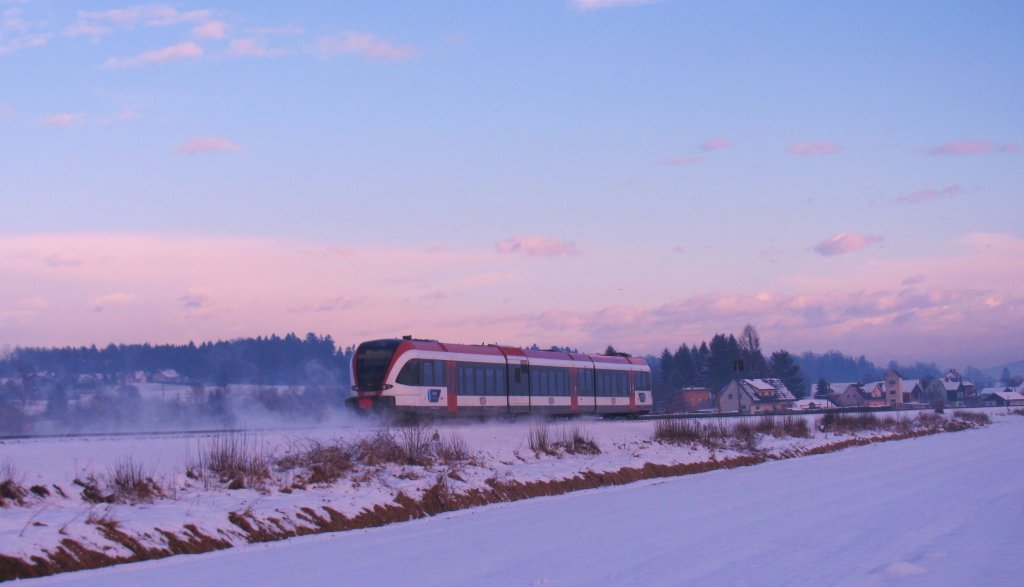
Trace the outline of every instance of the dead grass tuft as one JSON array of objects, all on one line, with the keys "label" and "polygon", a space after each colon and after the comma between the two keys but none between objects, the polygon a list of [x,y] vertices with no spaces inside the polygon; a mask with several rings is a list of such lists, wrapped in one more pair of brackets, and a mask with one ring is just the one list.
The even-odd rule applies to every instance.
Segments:
[{"label": "dead grass tuft", "polygon": [[953,413],[953,417],[976,426],[984,426],[991,423],[991,419],[986,413],[980,412],[971,412],[962,410],[958,410]]},{"label": "dead grass tuft", "polygon": [[300,468],[307,472],[303,481],[314,484],[332,484],[355,467],[354,448],[338,440],[331,442],[323,442],[316,440],[310,440],[297,452],[286,455],[277,461],[278,468],[285,470]]},{"label": "dead grass tuft", "polygon": [[561,437],[557,443],[557,446],[563,449],[566,453],[573,454],[579,454],[594,455],[602,453],[600,449],[590,433],[586,429],[580,425],[575,425],[567,429],[563,429]]},{"label": "dead grass tuft", "polygon": [[10,505],[23,505],[28,492],[23,487],[20,473],[12,462],[5,462],[0,468],[0,507],[7,507]]},{"label": "dead grass tuft", "polygon": [[271,466],[273,460],[261,437],[252,436],[247,433],[229,433],[217,435],[198,441],[196,455],[189,455],[187,468],[189,476],[203,480],[208,486],[213,480],[228,484],[228,489],[255,488],[262,488],[272,475]]},{"label": "dead grass tuft", "polygon": [[112,492],[110,496],[113,501],[121,503],[148,503],[161,496],[162,491],[158,483],[150,476],[146,474],[142,465],[129,456],[116,464],[111,468],[108,474],[107,484]]},{"label": "dead grass tuft", "polygon": [[547,422],[537,421],[531,425],[527,435],[527,443],[530,449],[536,454],[542,454],[553,455],[557,454],[551,437],[550,428]]},{"label": "dead grass tuft", "polygon": [[456,433],[451,433],[439,438],[436,443],[435,451],[438,458],[447,464],[452,464],[471,460],[471,454],[464,438]]}]

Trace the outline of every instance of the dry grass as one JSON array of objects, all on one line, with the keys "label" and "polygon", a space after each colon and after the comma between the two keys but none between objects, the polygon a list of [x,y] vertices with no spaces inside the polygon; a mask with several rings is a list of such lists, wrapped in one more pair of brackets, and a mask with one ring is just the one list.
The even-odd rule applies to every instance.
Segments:
[{"label": "dry grass", "polygon": [[115,464],[109,471],[106,484],[111,492],[111,497],[113,501],[121,503],[148,503],[161,496],[162,492],[160,486],[151,476],[147,475],[142,465],[129,456]]},{"label": "dry grass", "polygon": [[1024,409],[1018,408],[1014,409],[1010,409],[1008,413],[1011,415],[1017,415],[1024,416]]},{"label": "dry grass", "polygon": [[308,440],[299,451],[287,455],[277,460],[278,467],[283,470],[288,470],[300,468],[305,470],[305,475],[302,481],[314,484],[332,484],[354,468],[355,464],[354,448],[338,440],[331,442],[323,442],[316,440]]},{"label": "dry grass", "polygon": [[406,464],[417,466],[428,466],[432,464],[434,459],[432,439],[436,437],[439,439],[439,435],[420,423],[402,428],[399,437],[399,444]]},{"label": "dry grass", "polygon": [[435,449],[436,454],[439,459],[448,464],[470,461],[472,456],[465,440],[459,435],[455,433],[451,433],[438,439]]},{"label": "dry grass", "polygon": [[22,478],[19,472],[12,462],[5,462],[0,468],[0,507],[7,507],[10,505],[23,505],[27,492],[22,484]]},{"label": "dry grass", "polygon": [[542,454],[553,455],[557,454],[551,434],[549,425],[545,422],[541,421],[536,421],[530,428],[527,435],[527,443],[530,449],[536,454]]},{"label": "dry grass", "polygon": [[272,475],[271,466],[273,460],[261,437],[252,436],[247,433],[230,433],[217,435],[198,442],[196,454],[188,457],[188,473],[191,477],[203,480],[208,486],[213,479],[228,484],[229,489],[254,488],[262,488]]},{"label": "dry grass", "polygon": [[973,412],[958,410],[953,413],[953,417],[977,426],[983,426],[991,423],[991,419],[986,413],[980,412]]},{"label": "dry grass", "polygon": [[557,443],[557,447],[562,448],[566,453],[573,454],[579,454],[594,455],[602,453],[600,449],[590,433],[586,429],[580,425],[575,425],[568,428],[563,428],[561,432],[560,438]]},{"label": "dry grass", "polygon": [[731,421],[720,418],[712,420],[682,419],[669,419],[656,421],[654,435],[655,441],[681,444],[699,444],[709,448],[721,448],[727,445],[733,445],[742,450],[755,450],[761,436],[809,438],[812,432],[805,418],[788,415],[786,416],[762,416],[755,418],[743,418]]}]

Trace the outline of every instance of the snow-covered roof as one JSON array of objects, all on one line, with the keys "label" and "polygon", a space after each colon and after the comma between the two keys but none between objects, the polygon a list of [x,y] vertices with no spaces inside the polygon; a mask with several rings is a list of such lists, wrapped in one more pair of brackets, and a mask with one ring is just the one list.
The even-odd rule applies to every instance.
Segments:
[{"label": "snow-covered roof", "polygon": [[989,395],[994,395],[999,397],[1008,402],[1011,401],[1024,401],[1024,395],[1008,387],[1001,388],[988,388],[984,389],[979,393],[979,397],[983,397]]},{"label": "snow-covered roof", "polygon": [[[742,379],[738,380],[739,386],[750,399],[756,402],[769,402],[792,401],[796,399],[780,379],[769,378],[767,379]],[[770,395],[766,397],[763,392],[770,392]]]},{"label": "snow-covered roof", "polygon": [[826,399],[819,399],[807,398],[805,399],[797,400],[793,407],[798,410],[815,409],[831,409],[837,407],[832,402]]}]

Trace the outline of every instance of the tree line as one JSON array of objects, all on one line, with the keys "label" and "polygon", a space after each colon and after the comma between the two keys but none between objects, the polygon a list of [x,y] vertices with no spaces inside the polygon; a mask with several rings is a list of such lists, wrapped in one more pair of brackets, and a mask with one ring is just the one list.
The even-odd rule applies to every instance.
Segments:
[{"label": "tree line", "polygon": [[20,378],[31,372],[50,372],[58,379],[85,374],[101,375],[106,382],[115,382],[120,374],[141,371],[150,374],[158,370],[173,369],[188,380],[217,385],[248,383],[261,385],[344,384],[349,381],[349,364],[355,347],[339,348],[330,335],[320,336],[310,332],[302,339],[293,332],[282,337],[275,335],[196,344],[192,342],[182,345],[110,344],[105,347],[16,348],[8,356],[0,358],[0,376]]},{"label": "tree line", "polygon": [[797,398],[806,396],[808,391],[804,376],[795,356],[786,350],[774,351],[767,358],[762,350],[759,335],[755,327],[747,324],[738,338],[733,334],[715,334],[711,339],[691,346],[686,343],[681,344],[674,352],[665,347],[659,358],[649,357],[647,362],[651,365],[656,385],[655,394],[657,399],[663,399],[667,393],[686,387],[702,387],[717,392],[735,377],[744,378],[779,378]]}]

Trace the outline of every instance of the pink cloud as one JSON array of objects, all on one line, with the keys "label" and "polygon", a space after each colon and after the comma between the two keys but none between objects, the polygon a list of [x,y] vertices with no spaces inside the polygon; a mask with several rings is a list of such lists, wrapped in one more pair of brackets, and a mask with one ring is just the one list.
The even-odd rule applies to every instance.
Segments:
[{"label": "pink cloud", "polygon": [[960,140],[951,142],[929,149],[928,153],[931,155],[963,155],[984,154],[996,152],[1007,153],[1016,153],[1020,151],[1020,146],[1015,143],[1008,143],[1001,145],[997,145],[989,141],[981,140]]},{"label": "pink cloud", "polygon": [[833,154],[841,151],[842,147],[836,144],[829,142],[822,142],[812,143],[798,142],[787,149],[788,153],[796,155],[806,155]]},{"label": "pink cloud", "polygon": [[583,10],[590,10],[611,8],[622,7],[635,6],[653,3],[659,0],[572,0],[572,5],[578,9]]},{"label": "pink cloud", "polygon": [[318,50],[320,54],[327,56],[346,54],[353,54],[361,56],[364,60],[378,60],[391,61],[411,59],[419,56],[419,51],[411,45],[396,45],[368,33],[353,31],[348,31],[338,35],[321,37],[318,42]]},{"label": "pink cloud", "polygon": [[192,30],[193,37],[194,36],[201,39],[222,39],[226,34],[226,26],[223,22],[215,21],[211,21],[196,26]]},{"label": "pink cloud", "polygon": [[283,54],[283,51],[270,49],[264,46],[258,41],[249,38],[233,39],[229,45],[228,54],[234,56],[267,57],[277,56]]},{"label": "pink cloud", "polygon": [[134,57],[122,58],[109,58],[102,67],[109,69],[117,69],[137,67],[152,64],[156,64],[185,59],[196,59],[202,56],[204,52],[202,47],[192,42],[187,42],[161,49],[142,53]]},{"label": "pink cloud", "polygon": [[136,295],[130,292],[115,292],[108,294],[94,297],[91,302],[92,309],[97,312],[101,312],[110,308],[130,304],[135,301]]},{"label": "pink cloud", "polygon": [[45,126],[68,126],[81,119],[81,114],[63,113],[59,113],[57,114],[50,115],[41,119],[41,124]]},{"label": "pink cloud", "polygon": [[732,142],[728,139],[719,137],[717,138],[712,138],[704,141],[701,145],[701,149],[708,152],[726,149],[732,146]]},{"label": "pink cloud", "polygon": [[670,159],[669,159],[664,162],[665,165],[683,167],[687,167],[696,165],[702,162],[702,158],[698,156],[682,156]]},{"label": "pink cloud", "polygon": [[201,136],[203,137],[196,137],[176,147],[174,151],[181,154],[194,154],[212,152],[229,152],[242,150],[240,146],[228,139],[219,137]]},{"label": "pink cloud", "polygon": [[920,190],[898,197],[897,201],[902,203],[911,204],[916,204],[944,198],[953,198],[963,193],[962,187],[958,184],[954,184],[941,189],[932,189],[932,188]]},{"label": "pink cloud", "polygon": [[209,10],[199,10],[182,12],[172,7],[164,5],[142,5],[119,9],[112,9],[104,11],[79,11],[76,25],[82,24],[98,26],[106,25],[118,28],[132,29],[138,26],[157,27],[167,26],[208,20],[211,14]]},{"label": "pink cloud", "polygon": [[574,243],[564,242],[556,238],[533,235],[534,236],[517,236],[506,239],[498,243],[495,248],[500,253],[506,254],[517,253],[533,256],[558,256],[562,255],[573,256],[581,254]]},{"label": "pink cloud", "polygon": [[844,255],[861,250],[871,245],[885,241],[882,237],[874,235],[868,235],[852,232],[843,232],[835,235],[821,242],[814,247],[815,251],[824,256],[831,256]]}]

